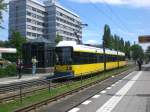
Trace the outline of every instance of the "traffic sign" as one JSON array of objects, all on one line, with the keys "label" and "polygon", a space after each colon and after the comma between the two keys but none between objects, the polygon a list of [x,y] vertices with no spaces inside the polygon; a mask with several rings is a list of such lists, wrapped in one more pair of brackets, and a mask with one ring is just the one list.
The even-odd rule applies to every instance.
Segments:
[{"label": "traffic sign", "polygon": [[150,43],[150,35],[146,35],[148,36],[139,36],[139,37],[138,40],[139,38],[139,43]]}]

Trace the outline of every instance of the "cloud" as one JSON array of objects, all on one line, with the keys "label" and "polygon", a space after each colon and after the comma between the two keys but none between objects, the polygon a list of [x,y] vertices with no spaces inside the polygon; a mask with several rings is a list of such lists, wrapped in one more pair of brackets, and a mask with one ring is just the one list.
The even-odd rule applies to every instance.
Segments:
[{"label": "cloud", "polygon": [[107,3],[113,5],[128,5],[136,7],[150,7],[150,0],[69,0],[71,1],[81,3]]}]

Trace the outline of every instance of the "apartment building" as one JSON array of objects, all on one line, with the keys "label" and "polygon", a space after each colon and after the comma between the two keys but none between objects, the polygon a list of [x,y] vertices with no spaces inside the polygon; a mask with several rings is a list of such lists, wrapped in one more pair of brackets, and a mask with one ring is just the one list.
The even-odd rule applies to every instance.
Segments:
[{"label": "apartment building", "polygon": [[76,14],[72,12],[60,5],[57,1],[53,0],[49,0],[42,3],[35,0],[11,0],[9,4],[9,38],[11,38],[12,34],[13,31],[17,31],[21,33],[21,35],[27,38],[28,39],[35,39],[39,37],[43,37],[46,38],[51,41],[54,42],[57,36],[58,35],[62,36],[63,40],[73,40],[77,41],[79,37],[80,41],[82,37],[82,32],[81,21],[80,17]]}]

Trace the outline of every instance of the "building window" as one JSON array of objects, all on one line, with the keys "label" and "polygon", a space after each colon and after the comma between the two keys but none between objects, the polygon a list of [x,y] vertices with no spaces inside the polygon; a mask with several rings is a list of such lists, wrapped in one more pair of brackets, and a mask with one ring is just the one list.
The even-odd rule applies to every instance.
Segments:
[{"label": "building window", "polygon": [[32,36],[35,37],[36,37],[36,33],[32,33]]},{"label": "building window", "polygon": [[32,7],[28,5],[27,4],[27,9],[30,10],[32,10]]},{"label": "building window", "polygon": [[31,16],[31,12],[28,12],[27,10],[27,15],[30,16]]},{"label": "building window", "polygon": [[27,17],[27,22],[31,22],[32,20],[28,18]]},{"label": "building window", "polygon": [[36,13],[36,8],[32,7],[32,11],[35,11]]},{"label": "building window", "polygon": [[27,29],[28,29],[32,30],[32,26],[28,25],[27,24]]},{"label": "building window", "polygon": [[34,15],[32,12],[32,17],[36,18],[37,17],[35,13]]},{"label": "building window", "polygon": [[35,30],[36,32],[36,27],[32,26],[32,30]]},{"label": "building window", "polygon": [[31,36],[31,32],[27,32],[27,36]]}]

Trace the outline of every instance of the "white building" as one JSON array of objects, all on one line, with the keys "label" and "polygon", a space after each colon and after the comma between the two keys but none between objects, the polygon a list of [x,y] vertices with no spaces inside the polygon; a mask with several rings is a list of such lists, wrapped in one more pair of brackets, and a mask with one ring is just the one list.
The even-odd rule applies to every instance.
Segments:
[{"label": "white building", "polygon": [[68,10],[62,6],[57,2],[54,0],[49,0],[43,3],[41,3],[35,0],[11,0],[9,4],[10,11],[9,16],[9,37],[10,39],[13,31],[17,31],[21,33],[22,35],[28,39],[34,39],[39,37],[43,37],[48,39],[53,42],[54,42],[57,35],[59,35],[63,37],[63,40],[79,40],[76,38],[80,38],[81,41],[82,33],[81,20],[79,16],[76,14]]}]

